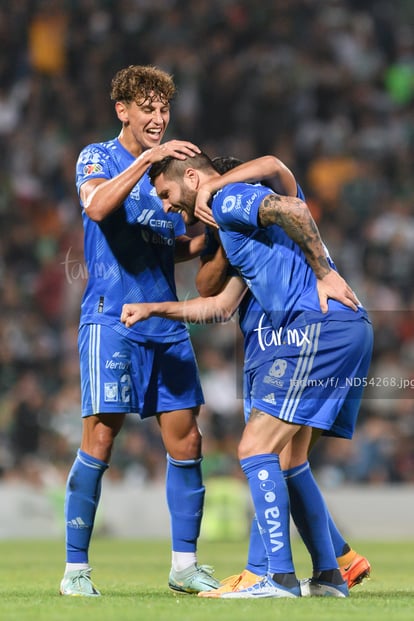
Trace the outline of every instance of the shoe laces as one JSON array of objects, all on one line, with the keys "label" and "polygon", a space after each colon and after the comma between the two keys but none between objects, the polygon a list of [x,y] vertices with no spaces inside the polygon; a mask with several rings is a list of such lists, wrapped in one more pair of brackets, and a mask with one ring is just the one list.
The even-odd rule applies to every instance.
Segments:
[{"label": "shoe laces", "polygon": [[207,574],[210,576],[212,576],[214,572],[215,571],[213,567],[209,565],[202,565],[198,566],[197,564],[196,569],[197,572],[202,572]]},{"label": "shoe laces", "polygon": [[76,575],[72,577],[72,581],[77,583],[80,584],[82,579],[87,579],[85,580],[91,581],[90,575],[92,570],[92,568],[87,568],[80,570]]}]

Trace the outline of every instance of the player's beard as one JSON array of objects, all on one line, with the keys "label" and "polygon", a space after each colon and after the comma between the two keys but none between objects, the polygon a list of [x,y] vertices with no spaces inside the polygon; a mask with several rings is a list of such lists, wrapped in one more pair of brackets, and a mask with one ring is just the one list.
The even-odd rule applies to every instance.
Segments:
[{"label": "player's beard", "polygon": [[181,191],[180,202],[175,205],[175,209],[180,210],[180,213],[185,214],[184,220],[187,225],[191,225],[196,224],[197,220],[194,215],[195,198],[197,193],[183,184],[181,186]]}]

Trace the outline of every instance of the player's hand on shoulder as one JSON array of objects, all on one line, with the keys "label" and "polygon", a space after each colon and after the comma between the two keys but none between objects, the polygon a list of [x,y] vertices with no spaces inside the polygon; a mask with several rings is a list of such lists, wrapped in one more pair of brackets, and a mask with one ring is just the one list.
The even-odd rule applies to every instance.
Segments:
[{"label": "player's hand on shoulder", "polygon": [[209,204],[211,197],[211,193],[208,188],[200,187],[197,193],[195,203],[195,208],[194,213],[196,218],[215,229],[218,229],[218,226],[213,216],[212,210]]},{"label": "player's hand on shoulder", "polygon": [[122,323],[124,323],[126,327],[131,327],[136,323],[144,320],[150,317],[149,305],[145,303],[131,303],[123,305],[122,311],[120,319]]},{"label": "player's hand on shoulder", "polygon": [[348,284],[339,273],[331,269],[323,278],[317,280],[317,286],[318,294],[321,310],[325,314],[328,310],[328,299],[335,299],[355,311],[360,303],[354,292]]},{"label": "player's hand on shoulder", "polygon": [[192,157],[201,152],[199,147],[192,142],[174,139],[147,150],[146,154],[151,163],[162,160],[165,157],[170,156],[179,159],[184,159],[187,157]]}]

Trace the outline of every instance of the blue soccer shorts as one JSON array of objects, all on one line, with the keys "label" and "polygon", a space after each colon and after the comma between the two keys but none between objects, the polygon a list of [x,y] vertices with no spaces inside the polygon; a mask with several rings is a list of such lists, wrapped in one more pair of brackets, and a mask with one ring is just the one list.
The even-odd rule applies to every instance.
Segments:
[{"label": "blue soccer shorts", "polygon": [[189,337],[177,343],[142,343],[127,338],[105,325],[87,324],[80,328],[78,342],[80,362],[82,417],[103,413],[138,413],[142,419],[163,412],[192,408],[204,403],[197,365],[192,345]]},{"label": "blue soccer shorts", "polygon": [[364,317],[348,321],[329,320],[307,326],[306,335],[300,347],[295,343],[281,345],[271,360],[245,372],[244,377],[244,395],[245,417],[247,421],[253,407],[287,422],[324,430],[324,434],[351,439],[354,431],[372,354],[373,342],[373,331],[370,321]]}]

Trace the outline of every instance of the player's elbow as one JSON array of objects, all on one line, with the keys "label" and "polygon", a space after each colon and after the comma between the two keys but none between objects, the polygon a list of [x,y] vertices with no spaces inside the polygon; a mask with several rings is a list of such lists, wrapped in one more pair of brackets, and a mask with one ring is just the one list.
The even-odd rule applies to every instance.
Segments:
[{"label": "player's elbow", "polygon": [[276,157],[273,155],[266,155],[262,158],[264,163],[262,164],[272,166],[277,172],[277,169],[281,168],[282,164],[280,160]]},{"label": "player's elbow", "polygon": [[217,293],[217,287],[213,287],[203,281],[198,282],[196,278],[196,282],[195,285],[199,296],[205,298],[213,296]]},{"label": "player's elbow", "polygon": [[106,215],[103,209],[102,209],[98,206],[90,204],[85,206],[85,214],[93,221],[98,223],[103,221]]}]

